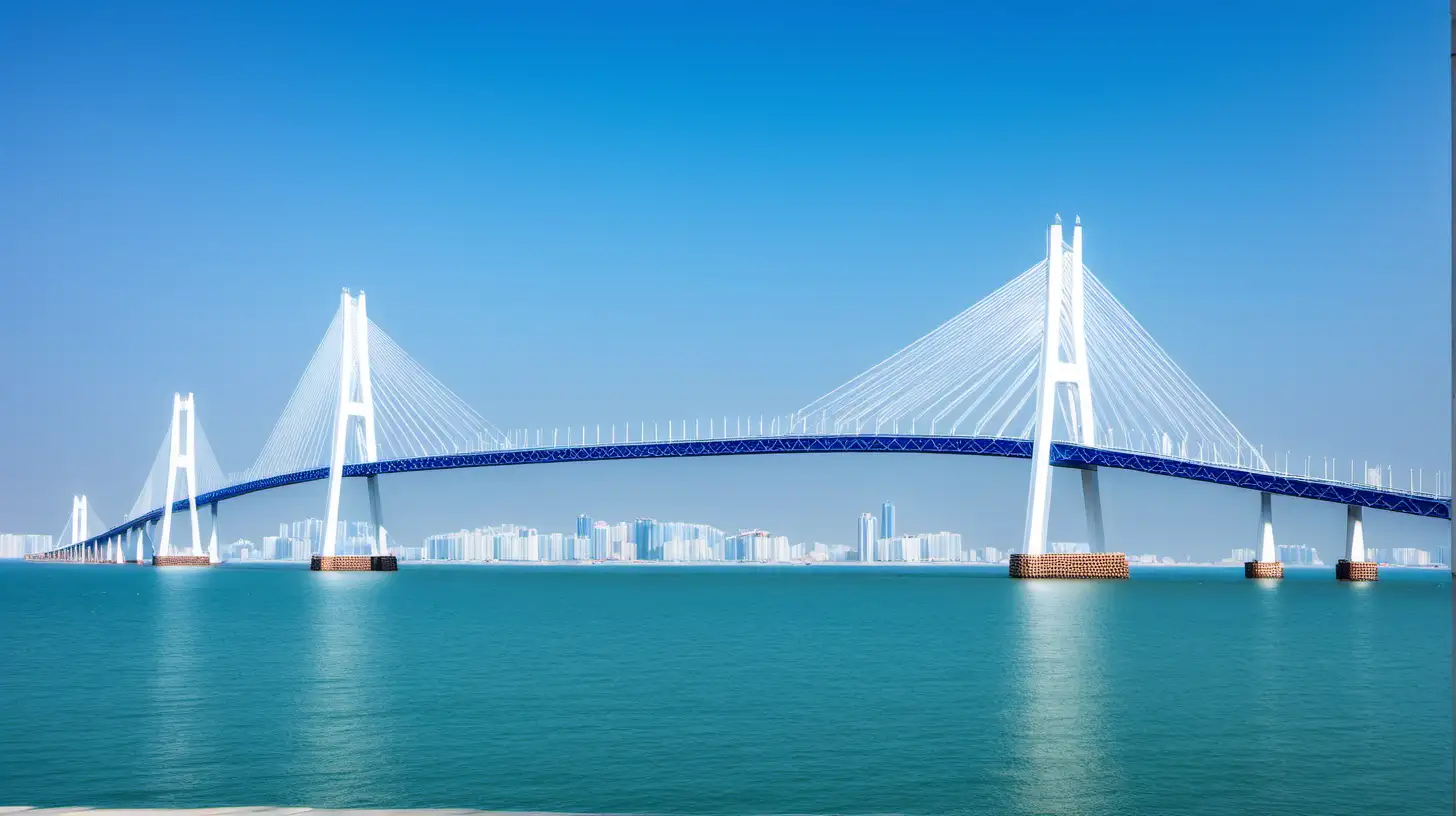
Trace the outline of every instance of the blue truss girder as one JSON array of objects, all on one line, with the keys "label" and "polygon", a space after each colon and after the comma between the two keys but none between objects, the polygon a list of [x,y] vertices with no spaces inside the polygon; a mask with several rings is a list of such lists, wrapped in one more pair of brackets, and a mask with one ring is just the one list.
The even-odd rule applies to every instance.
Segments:
[{"label": "blue truss girder", "polygon": [[1060,443],[1052,445],[1052,462],[1061,466],[1102,466],[1227,485],[1270,493],[1366,507],[1419,516],[1450,519],[1450,501],[1389,489],[1336,484],[1314,479],[1227,466],[1212,465],[1153,455],[1114,451]]},{"label": "blue truss girder", "polygon": [[[874,452],[967,455],[1030,459],[1033,442],[1023,439],[913,435],[795,435],[755,438],[622,443],[464,453],[345,465],[344,477],[452,469],[565,462],[796,453]],[[1065,443],[1052,444],[1051,464],[1070,468],[1107,467],[1219,484],[1272,493],[1449,520],[1450,501],[1383,488],[1352,486],[1237,467],[1205,464],[1163,456],[1102,449]],[[198,507],[256,492],[328,478],[328,468],[317,468],[228,486],[197,497]],[[122,533],[161,517],[161,507],[84,542],[88,543]],[[187,511],[187,499],[173,502],[172,512]]]}]

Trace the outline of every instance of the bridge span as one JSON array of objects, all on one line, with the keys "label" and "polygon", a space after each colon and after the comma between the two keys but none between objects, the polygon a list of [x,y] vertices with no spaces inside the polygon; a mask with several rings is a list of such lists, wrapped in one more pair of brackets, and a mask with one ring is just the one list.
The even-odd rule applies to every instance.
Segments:
[{"label": "bridge span", "polygon": [[[378,475],[421,471],[606,460],[834,453],[903,453],[1000,457],[1031,460],[1025,543],[1012,562],[1012,575],[1077,577],[1085,567],[1061,563],[1045,549],[1052,466],[1080,470],[1095,570],[1081,577],[1128,571],[1121,553],[1106,553],[1098,472],[1110,468],[1257,490],[1262,500],[1255,560],[1245,567],[1249,577],[1280,577],[1269,497],[1280,494],[1346,505],[1346,545],[1339,578],[1375,578],[1374,565],[1365,561],[1362,512],[1366,508],[1450,520],[1450,494],[1414,483],[1402,491],[1363,468],[1358,478],[1336,479],[1327,459],[1321,476],[1273,467],[1082,263],[1082,227],[1078,222],[1068,245],[1059,221],[1048,229],[1047,257],[964,312],[800,410],[758,425],[723,422],[668,427],[667,439],[643,422],[632,442],[630,426],[587,443],[587,428],[549,434],[499,430],[415,362],[367,316],[364,295],[342,294],[339,310],[253,467],[225,478],[202,432],[193,395],[174,395],[172,420],[143,489],[124,521],[90,537],[86,497],[73,498],[70,541],[41,559],[122,562],[129,550],[140,563],[149,539],[156,564],[216,563],[218,506],[225,500],[289,485],[328,480],[323,569],[335,555],[340,486],[344,478],[366,478],[376,538],[375,567],[389,555]],[[171,523],[176,513],[190,519],[191,554],[171,551]],[[204,552],[198,508],[209,510],[212,530]]]}]

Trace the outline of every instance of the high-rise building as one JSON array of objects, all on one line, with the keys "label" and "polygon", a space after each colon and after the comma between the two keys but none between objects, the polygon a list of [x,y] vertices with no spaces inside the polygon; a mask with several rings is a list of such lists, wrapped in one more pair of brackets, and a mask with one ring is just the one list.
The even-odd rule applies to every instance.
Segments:
[{"label": "high-rise building", "polygon": [[577,517],[576,530],[577,537],[589,537],[592,535],[593,521],[591,517],[585,514],[582,514]]},{"label": "high-rise building", "polygon": [[[290,527],[280,524],[279,536],[289,538],[305,549],[304,556],[321,553],[324,528],[325,524],[323,520],[314,518],[293,522]],[[340,539],[345,537],[340,533]]]},{"label": "high-rise building", "polygon": [[1389,562],[1396,565],[1411,566],[1429,566],[1432,562],[1429,552],[1421,549],[1404,547],[1406,548],[1390,548]]},{"label": "high-rise building", "polygon": [[883,539],[892,538],[896,537],[896,529],[895,508],[892,502],[887,501],[882,504],[881,527],[879,537]]},{"label": "high-rise building", "polygon": [[638,518],[634,524],[633,531],[633,540],[636,546],[636,557],[641,560],[662,560],[663,550],[663,533],[662,526],[657,520],[649,518]]},{"label": "high-rise building", "polygon": [[612,556],[610,529],[605,521],[595,521],[592,526],[590,533],[590,558],[594,560],[606,560]]},{"label": "high-rise building", "polygon": [[791,549],[787,536],[773,536],[766,530],[742,530],[725,538],[725,560],[757,563],[784,562],[791,560]]},{"label": "high-rise building", "polygon": [[876,519],[872,514],[862,513],[859,519],[858,542],[859,560],[863,562],[871,562],[875,560],[876,526]]},{"label": "high-rise building", "polygon": [[963,548],[961,534],[945,531],[926,534],[920,536],[923,546],[925,560],[936,562],[962,562],[971,560]]},{"label": "high-rise building", "polygon": [[31,534],[8,534],[0,534],[0,559],[17,559],[32,554],[47,552],[52,549],[52,536],[48,534],[43,535]]},{"label": "high-rise building", "polygon": [[1319,557],[1317,549],[1300,544],[1277,546],[1278,557],[1280,561],[1287,564],[1308,565],[1319,565],[1323,563]]}]

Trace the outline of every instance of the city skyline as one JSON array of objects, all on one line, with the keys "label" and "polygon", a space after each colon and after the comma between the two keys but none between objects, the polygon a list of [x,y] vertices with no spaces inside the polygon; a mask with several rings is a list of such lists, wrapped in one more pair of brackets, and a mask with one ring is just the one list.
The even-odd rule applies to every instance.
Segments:
[{"label": "city skyline", "polygon": [[[392,536],[390,552],[406,562],[431,561],[561,563],[602,562],[633,563],[867,563],[887,565],[926,563],[953,564],[1003,564],[1015,549],[976,543],[960,532],[943,531],[881,536],[888,531],[881,518],[867,512],[859,516],[859,533],[853,544],[828,539],[799,541],[755,527],[738,527],[733,534],[709,524],[638,517],[630,521],[607,522],[583,513],[576,516],[574,533],[510,523],[480,525],[430,534],[413,543]],[[263,535],[258,542],[242,537],[222,546],[224,561],[286,561],[303,563],[321,551],[324,521],[315,517],[279,523],[277,535]],[[1450,566],[1450,546],[1445,544],[1429,550],[1413,547],[1370,548],[1369,559],[1384,566]],[[1226,565],[1238,567],[1253,557],[1253,548],[1235,547],[1228,556],[1197,559],[1140,551],[1128,551],[1129,563],[1144,565]],[[339,554],[369,554],[372,549],[375,533],[369,521],[338,521]],[[1330,563],[1317,547],[1304,543],[1278,543],[1280,560],[1288,566],[1325,566]],[[17,540],[32,539],[38,545],[51,537],[0,533],[0,558],[17,558],[23,555],[5,555]],[[1060,553],[1089,553],[1087,541],[1052,541],[1048,551]],[[886,500],[880,507],[893,509],[894,503]],[[867,544],[865,530],[873,533]]]}]

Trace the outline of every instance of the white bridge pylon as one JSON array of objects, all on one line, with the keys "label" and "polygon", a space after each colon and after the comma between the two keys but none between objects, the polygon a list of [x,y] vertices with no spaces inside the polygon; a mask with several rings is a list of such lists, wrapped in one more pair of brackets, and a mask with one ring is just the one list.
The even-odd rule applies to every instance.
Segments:
[{"label": "white bridge pylon", "polygon": [[191,554],[195,556],[203,555],[199,521],[196,501],[198,493],[197,484],[196,405],[194,395],[190,392],[185,398],[179,393],[174,393],[165,496],[162,508],[162,529],[157,552],[163,556],[171,556],[172,505],[176,494],[178,469],[186,472],[185,486],[191,525],[192,543]]},{"label": "white bridge pylon", "polygon": [[[1028,499],[1023,553],[1036,556],[1045,553],[1051,494],[1050,452],[1059,386],[1066,386],[1066,418],[1072,440],[1082,445],[1095,446],[1095,423],[1085,329],[1085,285],[1082,258],[1082,230],[1079,218],[1074,226],[1070,253],[1064,248],[1060,217],[1048,230],[1046,313],[1037,391],[1031,482]],[[1098,475],[1094,466],[1082,471],[1090,551],[1105,551]]]},{"label": "white bridge pylon", "polygon": [[[336,554],[337,538],[343,470],[347,453],[351,420],[357,417],[362,423],[362,462],[378,462],[378,451],[373,393],[370,370],[369,328],[365,293],[361,291],[355,298],[345,289],[341,294],[342,340],[340,350],[338,401],[335,415],[332,451],[329,472],[328,501],[322,555],[329,558]],[[367,480],[371,518],[375,532],[372,555],[387,554],[387,532],[383,522],[377,475],[368,475]]]},{"label": "white bridge pylon", "polygon": [[88,519],[89,515],[86,495],[73,496],[70,526],[71,530],[71,545],[75,546],[89,540],[88,527]]}]

